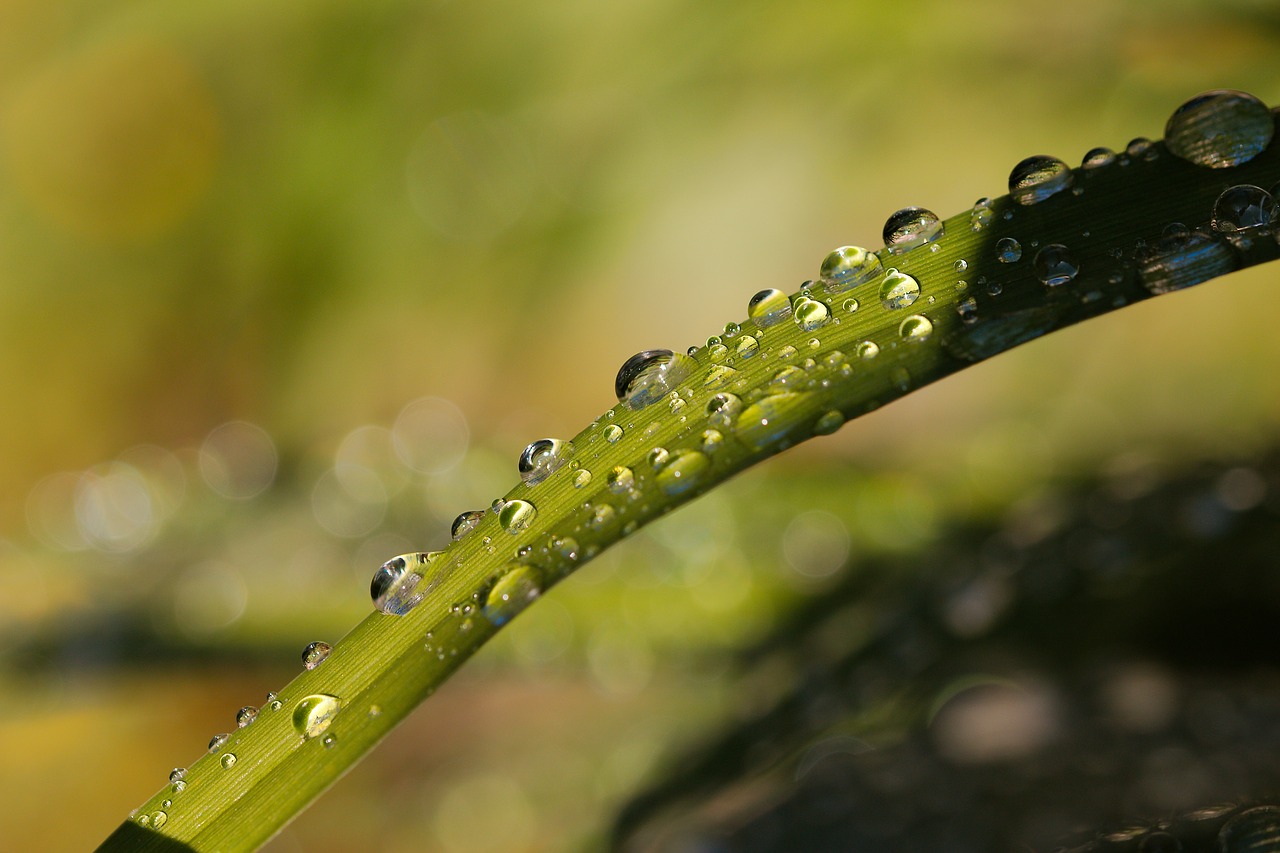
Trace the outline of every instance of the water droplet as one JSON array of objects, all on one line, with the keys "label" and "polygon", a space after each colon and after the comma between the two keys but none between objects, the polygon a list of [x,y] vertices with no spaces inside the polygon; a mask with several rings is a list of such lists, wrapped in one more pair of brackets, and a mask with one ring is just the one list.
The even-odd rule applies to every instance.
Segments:
[{"label": "water droplet", "polygon": [[767,328],[786,320],[791,312],[790,300],[783,291],[775,289],[767,289],[757,292],[748,302],[748,316],[760,328]]},{"label": "water droplet", "polygon": [[602,531],[613,525],[617,519],[617,512],[612,505],[601,503],[593,507],[591,517],[588,522],[590,527],[595,530]]},{"label": "water droplet", "polygon": [[1219,849],[1224,853],[1277,853],[1280,849],[1280,808],[1273,806],[1258,806],[1241,812],[1230,819],[1222,828],[1218,835]]},{"label": "water droplet", "polygon": [[849,298],[843,301],[842,306],[843,310],[849,313],[853,313],[857,311],[859,307],[859,303],[857,299],[853,298]]},{"label": "water droplet", "polygon": [[964,259],[957,259],[953,264],[953,269],[958,272],[963,272],[968,269],[968,262]]},{"label": "water droplet", "polygon": [[701,435],[701,444],[703,452],[709,455],[714,453],[723,445],[723,435],[718,430],[712,429],[707,429]]},{"label": "water droplet", "polygon": [[573,476],[573,484],[575,488],[582,488],[588,485],[592,479],[592,475],[590,471],[586,469],[581,469]]},{"label": "water droplet", "polygon": [[1173,154],[1191,163],[1212,168],[1225,168],[1248,162],[1268,147],[1275,131],[1275,121],[1271,111],[1262,101],[1246,93],[1230,90],[1216,90],[1197,95],[1180,106],[1169,119],[1165,129],[1165,143]]},{"label": "water droplet", "polygon": [[528,501],[516,499],[506,502],[499,513],[499,523],[510,535],[515,535],[527,529],[533,521],[537,514],[536,506]]},{"label": "water droplet", "polygon": [[172,770],[168,778],[171,783],[176,783],[184,780],[187,772],[185,768],[178,767]]},{"label": "water droplet", "polygon": [[883,229],[883,238],[887,249],[894,254],[901,254],[919,246],[932,242],[944,235],[944,225],[937,215],[927,209],[916,207],[908,207],[897,211],[888,218]]},{"label": "water droplet", "polygon": [[730,322],[724,326],[724,339],[731,339],[741,332],[741,327],[738,323]]},{"label": "water droplet", "polygon": [[528,445],[521,454],[518,463],[518,470],[523,483],[532,486],[539,484],[568,461],[573,451],[572,443],[557,439],[544,438],[535,441]]},{"label": "water droplet", "polygon": [[710,461],[703,453],[693,450],[676,450],[671,452],[667,464],[655,475],[655,481],[662,492],[670,496],[681,495],[695,489],[705,481],[705,475],[710,467]]},{"label": "water droplet", "polygon": [[221,766],[224,768],[230,768],[236,764],[237,758],[234,753],[225,753],[220,760]]},{"label": "water droplet", "polygon": [[1060,309],[1055,306],[1040,306],[1003,315],[996,315],[964,327],[943,339],[942,346],[946,352],[956,358],[972,362],[979,361],[1041,336],[1051,330],[1056,323]]},{"label": "water droplet", "polygon": [[996,242],[996,256],[998,261],[1006,264],[1018,261],[1022,255],[1022,248],[1020,243],[1016,239],[1009,237],[1003,237]]},{"label": "water droplet", "polygon": [[331,734],[323,736],[322,743],[326,749],[331,749],[337,744],[337,737]]},{"label": "water droplet", "polygon": [[844,424],[845,420],[844,414],[837,410],[832,410],[823,414],[815,423],[813,429],[815,435],[829,435],[835,432]]},{"label": "water droplet", "polygon": [[821,327],[829,322],[830,316],[826,305],[820,301],[801,296],[795,300],[793,307],[794,322],[803,330],[810,331]]},{"label": "water droplet", "polygon": [[253,706],[245,706],[238,711],[236,715],[236,723],[238,728],[245,728],[256,720],[259,714],[259,710]]},{"label": "water droplet", "polygon": [[208,752],[212,754],[218,752],[226,743],[229,739],[229,735],[225,733],[215,734],[208,743]]},{"label": "water droplet", "polygon": [[664,466],[670,458],[669,452],[664,447],[654,447],[647,456],[647,461],[651,469],[658,470]]},{"label": "water droplet", "polygon": [[1139,265],[1139,276],[1143,286],[1152,293],[1161,294],[1189,287],[1235,270],[1239,263],[1236,253],[1226,242],[1206,234],[1196,232],[1183,235],[1174,235],[1163,238],[1154,245],[1152,253]]},{"label": "water droplet", "polygon": [[[375,608],[383,613],[391,615],[405,615],[423,600],[426,591],[419,591],[419,585],[423,580],[427,564],[437,556],[439,552],[421,552],[396,556],[377,569],[371,579],[370,592]],[[304,665],[306,665],[306,650],[304,650]]]},{"label": "water droplet", "polygon": [[454,520],[451,527],[451,538],[455,541],[461,540],[466,535],[477,527],[484,517],[484,512],[479,510],[461,512]]},{"label": "water droplet", "polygon": [[696,366],[695,362],[687,356],[674,354],[669,350],[651,350],[638,353],[623,363],[615,379],[615,391],[618,401],[635,410],[643,408],[665,398],[673,390],[690,376]]},{"label": "water droplet", "polygon": [[1276,219],[1276,204],[1271,194],[1257,186],[1241,184],[1231,187],[1223,191],[1214,204],[1212,222],[1213,230],[1223,233],[1266,228]]},{"label": "water droplet", "polygon": [[737,354],[740,358],[749,359],[758,353],[759,349],[759,344],[757,339],[750,335],[744,335],[739,340],[735,348]]},{"label": "water droplet", "polygon": [[333,647],[329,644],[318,640],[307,645],[302,654],[302,663],[307,670],[312,670],[319,666],[329,656]]},{"label": "water droplet", "polygon": [[956,310],[962,321],[967,324],[971,324],[977,321],[978,317],[977,315],[978,307],[976,300],[972,297],[968,297],[957,303]]},{"label": "water droplet", "polygon": [[172,799],[166,799],[161,802],[162,808],[168,809],[172,807],[173,803]]},{"label": "water droplet", "polygon": [[728,351],[726,346],[719,342],[716,338],[716,342],[708,345],[708,353],[713,361],[718,361],[726,356]]},{"label": "water droplet", "polygon": [[905,318],[899,326],[900,337],[906,342],[922,342],[929,338],[933,330],[933,325],[927,317],[917,314]]},{"label": "water droplet", "polygon": [[623,429],[615,424],[611,424],[605,428],[603,434],[607,442],[611,444],[615,443],[623,437]]},{"label": "water droplet", "polygon": [[1129,142],[1126,148],[1126,153],[1133,159],[1142,159],[1148,161],[1152,161],[1158,157],[1158,150],[1150,139],[1143,137],[1137,137]]},{"label": "water droplet", "polygon": [[150,816],[146,814],[142,814],[137,816],[136,820],[139,825],[146,826],[150,824]]},{"label": "water droplet", "polygon": [[1008,182],[1010,194],[1014,201],[1022,205],[1030,205],[1038,203],[1070,187],[1072,180],[1071,170],[1064,162],[1056,158],[1044,155],[1036,155],[1022,160],[1011,171]]},{"label": "water droplet", "polygon": [[1060,286],[1074,280],[1079,270],[1078,264],[1066,246],[1059,244],[1051,244],[1044,247],[1037,252],[1033,262],[1037,276],[1041,282],[1050,287]]},{"label": "water droplet", "polygon": [[517,564],[512,567],[493,585],[486,598],[483,610],[485,616],[494,626],[502,626],[511,620],[541,594],[541,586],[537,571],[533,566]]},{"label": "water droplet", "polygon": [[878,356],[880,349],[876,343],[868,340],[859,343],[856,348],[855,352],[858,357],[863,360],[871,360]]},{"label": "water droplet", "polygon": [[282,703],[275,693],[268,693],[268,708],[272,711],[278,711],[282,708]]},{"label": "water droplet", "polygon": [[753,450],[762,450],[772,446],[780,446],[800,431],[806,393],[785,392],[764,397],[744,409],[736,422],[734,433]]},{"label": "water droplet", "polygon": [[610,491],[616,494],[624,494],[630,491],[634,487],[635,481],[634,474],[630,468],[623,466],[616,466],[609,473],[607,477],[607,484]]},{"label": "water droplet", "polygon": [[881,270],[880,258],[862,248],[853,246],[845,246],[836,249],[830,253],[822,263],[820,276],[828,293],[835,294],[839,293],[871,280],[879,275]]},{"label": "water droplet", "polygon": [[337,697],[326,694],[314,694],[303,698],[295,705],[292,716],[292,722],[295,729],[304,739],[313,739],[325,733],[335,719],[341,708],[341,702]]},{"label": "water droplet", "polygon": [[890,268],[887,272],[880,289],[880,298],[883,306],[888,309],[896,309],[909,306],[914,303],[920,294],[920,286],[916,279],[905,273],[900,272],[896,269]]},{"label": "water droplet", "polygon": [[1116,157],[1115,152],[1108,148],[1104,147],[1096,147],[1087,151],[1082,160],[1082,167],[1087,170],[1092,170],[1101,168],[1114,164]]},{"label": "water droplet", "polygon": [[721,427],[729,425],[734,417],[742,410],[742,400],[734,394],[726,393],[719,393],[709,399],[706,408],[709,423]]},{"label": "water droplet", "polygon": [[981,231],[990,224],[994,217],[993,202],[990,198],[983,198],[978,200],[972,209],[970,220],[971,230],[975,232]]},{"label": "water droplet", "polygon": [[167,823],[167,812],[160,810],[155,812],[151,816],[151,825],[155,828],[159,828],[163,826]]}]

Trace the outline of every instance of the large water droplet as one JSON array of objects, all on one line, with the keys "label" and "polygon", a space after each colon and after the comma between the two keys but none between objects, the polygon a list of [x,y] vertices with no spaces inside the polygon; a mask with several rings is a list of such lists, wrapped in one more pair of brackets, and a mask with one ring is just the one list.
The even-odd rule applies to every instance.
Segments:
[{"label": "large water droplet", "polygon": [[662,492],[670,496],[677,496],[690,492],[705,482],[706,474],[710,468],[710,461],[704,453],[693,450],[681,449],[670,452],[666,464],[655,474],[655,481]]},{"label": "large water droplet", "polygon": [[734,431],[738,438],[754,450],[760,450],[783,443],[799,433],[803,426],[804,402],[808,395],[801,392],[785,392],[764,397],[745,408],[737,420]]},{"label": "large water droplet", "polygon": [[1237,254],[1225,241],[1199,232],[1168,236],[1157,242],[1151,253],[1139,266],[1139,276],[1143,286],[1153,293],[1160,294],[1189,287],[1235,270],[1239,263]]},{"label": "large water droplet", "polygon": [[886,246],[891,253],[900,254],[933,241],[944,235],[944,225],[937,215],[926,209],[918,207],[908,207],[897,211],[888,218],[883,229],[883,238]]},{"label": "large water droplet", "polygon": [[476,528],[484,517],[484,511],[479,510],[461,512],[454,520],[451,526],[451,538],[455,541],[460,540],[467,534]]},{"label": "large water droplet", "polygon": [[259,709],[253,706],[244,706],[236,713],[236,722],[238,728],[244,728],[253,723],[257,718],[259,714]]},{"label": "large water droplet", "polygon": [[1055,287],[1071,282],[1079,272],[1078,264],[1066,246],[1059,244],[1049,244],[1038,251],[1033,262],[1037,276],[1041,282],[1050,287]]},{"label": "large water droplet", "polygon": [[880,348],[875,342],[867,340],[859,343],[855,350],[856,355],[863,360],[870,360],[876,358],[880,352]]},{"label": "large water droplet", "polygon": [[630,358],[621,366],[615,380],[615,392],[619,402],[636,411],[663,399],[690,376],[697,363],[688,356],[675,354],[668,350],[651,350],[638,353]]},{"label": "large water droplet", "polygon": [[295,729],[304,739],[313,739],[325,733],[331,725],[341,709],[341,702],[337,697],[326,694],[314,694],[303,698],[295,705],[292,716],[292,722]]},{"label": "large water droplet", "polygon": [[896,309],[909,306],[916,301],[920,294],[920,287],[918,282],[911,276],[890,267],[880,287],[880,298],[884,307],[888,309]]},{"label": "large water droplet", "polygon": [[221,766],[228,769],[234,766],[237,761],[237,756],[233,753],[225,753],[220,760]]},{"label": "large water droplet", "polygon": [[1275,121],[1268,106],[1252,95],[1234,90],[1216,90],[1197,95],[1180,106],[1169,119],[1165,131],[1165,144],[1173,154],[1194,164],[1214,168],[1226,168],[1246,163],[1267,148],[1274,134]]},{"label": "large water droplet", "polygon": [[163,827],[167,822],[168,815],[164,810],[159,810],[151,814],[151,823],[153,827],[158,828]]},{"label": "large water droplet", "polygon": [[871,280],[881,273],[881,262],[877,256],[860,247],[845,246],[836,249],[830,253],[822,263],[820,275],[826,290],[834,295]]},{"label": "large water droplet", "polygon": [[1271,194],[1257,186],[1242,184],[1225,189],[1214,203],[1212,226],[1214,230],[1223,233],[1266,228],[1276,219],[1276,203]]},{"label": "large water droplet", "polygon": [[830,319],[830,314],[826,305],[819,301],[803,296],[798,296],[793,305],[793,312],[795,323],[802,329],[806,331],[812,331],[827,324]]},{"label": "large water droplet", "polygon": [[208,752],[212,754],[218,752],[226,743],[229,739],[229,735],[225,733],[220,733],[212,737],[208,745]]},{"label": "large water droplet", "polygon": [[423,593],[418,591],[429,557],[428,553],[412,553],[398,556],[384,563],[373,575],[370,587],[371,598],[376,609],[383,613],[391,615],[405,615],[423,600]]},{"label": "large water droplet", "polygon": [[1219,849],[1224,853],[1280,853],[1280,808],[1273,806],[1260,806],[1245,810],[1231,818],[1223,827],[1218,835]]},{"label": "large water droplet", "polygon": [[615,494],[626,494],[634,488],[635,482],[634,472],[629,467],[623,466],[615,466],[609,473],[607,477],[607,483],[609,490]]},{"label": "large water droplet", "polygon": [[302,653],[302,663],[307,670],[312,670],[319,666],[328,657],[332,650],[332,646],[326,642],[316,641],[306,646]]},{"label": "large water droplet", "polygon": [[500,525],[510,534],[515,535],[527,529],[533,521],[537,514],[535,505],[527,501],[518,499],[505,502],[498,514]]},{"label": "large water droplet", "polygon": [[1022,246],[1017,240],[1011,237],[1003,237],[996,242],[996,256],[998,261],[1005,264],[1017,262],[1022,257]]},{"label": "large water droplet", "polygon": [[907,342],[921,342],[927,340],[933,332],[933,325],[927,317],[917,314],[905,318],[900,325],[899,330],[900,337]]},{"label": "large water droplet", "polygon": [[759,343],[756,337],[749,335],[744,335],[738,341],[735,348],[736,353],[740,358],[747,359],[751,358],[759,352]]},{"label": "large water droplet", "polygon": [[1082,167],[1087,170],[1092,170],[1111,165],[1115,162],[1116,158],[1115,153],[1111,149],[1103,147],[1097,147],[1088,151],[1084,156],[1082,160]]},{"label": "large water droplet", "polygon": [[566,463],[572,454],[573,447],[572,443],[556,439],[543,438],[530,443],[523,451],[518,462],[518,470],[522,480],[526,485],[533,486],[540,483]]},{"label": "large water droplet", "polygon": [[1008,185],[1011,197],[1019,204],[1030,205],[1038,203],[1070,187],[1072,182],[1072,174],[1070,169],[1062,160],[1046,155],[1036,155],[1020,161],[1010,173]]},{"label": "large water droplet", "polygon": [[719,393],[710,398],[706,406],[708,421],[715,426],[728,426],[741,410],[743,405],[741,400],[738,396],[728,393]]},{"label": "large water droplet", "polygon": [[748,316],[760,328],[767,328],[786,320],[791,312],[791,304],[787,294],[780,290],[774,289],[766,289],[758,292],[748,302]]},{"label": "large water droplet", "polygon": [[494,626],[501,626],[507,623],[541,594],[541,586],[537,570],[532,566],[517,564],[497,580],[487,595],[483,609],[484,615]]},{"label": "large water droplet", "polygon": [[611,444],[615,443],[623,437],[624,433],[622,428],[615,424],[611,424],[604,429],[603,434],[607,442]]}]

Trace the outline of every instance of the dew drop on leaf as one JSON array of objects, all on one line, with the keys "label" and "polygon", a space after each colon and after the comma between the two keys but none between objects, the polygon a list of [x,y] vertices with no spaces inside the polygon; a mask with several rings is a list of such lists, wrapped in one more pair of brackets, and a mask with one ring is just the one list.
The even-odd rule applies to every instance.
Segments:
[{"label": "dew drop on leaf", "polygon": [[607,483],[609,490],[615,494],[625,494],[631,490],[635,484],[635,477],[633,471],[629,468],[625,466],[615,466],[609,473],[607,477]]},{"label": "dew drop on leaf", "polygon": [[798,296],[792,306],[794,320],[797,326],[806,331],[812,331],[825,325],[830,321],[830,314],[826,305],[819,301],[803,296]]},{"label": "dew drop on leaf", "polygon": [[502,626],[512,619],[541,594],[541,586],[537,571],[534,567],[527,565],[515,565],[496,581],[488,593],[483,608],[484,615],[494,626]]},{"label": "dew drop on leaf", "polygon": [[895,309],[907,307],[914,303],[920,294],[920,287],[918,281],[911,276],[890,267],[880,287],[880,298],[883,306],[887,309]]},{"label": "dew drop on leaf", "polygon": [[900,337],[907,342],[922,342],[928,339],[933,331],[933,325],[927,317],[917,314],[905,318],[899,326]]},{"label": "dew drop on leaf", "polygon": [[1039,249],[1033,262],[1037,276],[1041,282],[1050,287],[1055,287],[1069,283],[1078,275],[1079,267],[1072,254],[1066,246],[1059,244],[1051,244]]},{"label": "dew drop on leaf", "polygon": [[220,760],[221,766],[228,769],[234,766],[238,760],[234,753],[225,753]]},{"label": "dew drop on leaf", "polygon": [[565,464],[572,454],[573,447],[572,443],[557,439],[543,438],[530,443],[521,454],[518,463],[518,469],[522,482],[529,486],[537,485]]},{"label": "dew drop on leaf", "polygon": [[1198,232],[1184,234],[1174,234],[1163,238],[1155,244],[1151,253],[1141,262],[1138,272],[1141,283],[1149,292],[1161,294],[1192,286],[1235,270],[1239,264],[1239,258],[1233,248],[1220,238]]},{"label": "dew drop on leaf", "polygon": [[302,652],[302,663],[307,670],[313,670],[326,660],[332,650],[332,646],[326,642],[320,641],[309,643]]},{"label": "dew drop on leaf", "polygon": [[1173,154],[1196,165],[1212,168],[1227,168],[1248,162],[1268,147],[1275,132],[1275,121],[1270,109],[1253,95],[1233,90],[1216,90],[1197,95],[1177,108],[1168,120],[1165,130],[1165,144]]},{"label": "dew drop on leaf", "polygon": [[631,409],[638,410],[665,398],[673,390],[688,378],[697,363],[687,356],[673,353],[669,350],[648,350],[636,354],[623,363],[615,379],[615,392],[618,400]]},{"label": "dew drop on leaf", "polygon": [[208,752],[212,754],[218,752],[226,743],[229,739],[229,734],[221,733],[212,737],[208,745]]},{"label": "dew drop on leaf", "polygon": [[898,210],[887,219],[883,231],[883,238],[887,249],[893,254],[901,254],[936,240],[944,235],[944,225],[937,215],[931,211],[920,207],[909,207]]},{"label": "dew drop on leaf", "polygon": [[1013,263],[1019,260],[1022,256],[1022,246],[1017,240],[1011,237],[1003,237],[998,240],[996,244],[996,257],[999,262],[1004,264]]},{"label": "dew drop on leaf", "polygon": [[821,265],[820,277],[827,292],[833,294],[837,294],[871,280],[879,275],[881,271],[880,259],[874,254],[860,247],[852,246],[844,246],[831,251]]},{"label": "dew drop on leaf", "polygon": [[1096,147],[1087,151],[1082,160],[1082,167],[1087,170],[1093,170],[1102,168],[1114,164],[1116,157],[1115,152],[1108,148],[1104,147]]},{"label": "dew drop on leaf", "polygon": [[662,492],[670,496],[682,495],[699,487],[705,480],[705,475],[710,467],[710,460],[700,451],[683,449],[670,452],[667,463],[655,474],[655,481]]},{"label": "dew drop on leaf", "polygon": [[481,509],[461,512],[454,520],[451,526],[451,538],[455,541],[460,540],[479,525],[484,516],[484,512]]},{"label": "dew drop on leaf", "polygon": [[1255,229],[1263,229],[1271,225],[1276,217],[1276,203],[1271,194],[1257,186],[1242,184],[1225,189],[1215,202],[1213,210],[1212,226],[1215,231],[1225,233]]},{"label": "dew drop on leaf", "polygon": [[1072,174],[1070,169],[1062,160],[1046,155],[1034,155],[1019,162],[1010,173],[1008,184],[1010,194],[1014,201],[1022,205],[1031,205],[1039,203],[1070,187],[1072,182]]},{"label": "dew drop on leaf", "polygon": [[786,320],[791,312],[791,306],[789,298],[783,291],[775,289],[767,289],[757,292],[748,302],[748,316],[761,329],[770,327]]},{"label": "dew drop on leaf", "polygon": [[528,501],[518,499],[505,502],[498,514],[499,522],[503,529],[510,534],[515,535],[527,529],[536,517],[537,510],[535,505]]},{"label": "dew drop on leaf", "polygon": [[244,728],[253,723],[257,718],[259,714],[259,710],[253,706],[245,706],[238,711],[236,715],[237,728]]},{"label": "dew drop on leaf", "polygon": [[296,731],[305,739],[312,739],[325,733],[333,722],[341,708],[341,702],[337,697],[327,694],[313,694],[303,698],[295,705],[292,716],[292,723]]}]

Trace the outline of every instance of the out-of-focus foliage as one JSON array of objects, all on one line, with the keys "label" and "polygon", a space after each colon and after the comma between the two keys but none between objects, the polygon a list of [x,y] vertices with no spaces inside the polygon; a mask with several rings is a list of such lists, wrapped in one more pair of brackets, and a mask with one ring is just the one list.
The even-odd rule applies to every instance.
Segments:
[{"label": "out-of-focus foliage", "polygon": [[[1156,138],[1170,109],[1197,90],[1228,85],[1280,102],[1274,71],[1280,17],[1260,2],[912,4],[638,3],[95,3],[0,0],[0,564],[0,787],[0,825],[14,849],[80,849],[102,838],[129,809],[291,672],[306,641],[336,637],[368,611],[367,577],[388,555],[439,545],[458,511],[482,507],[516,480],[514,457],[531,438],[572,434],[611,403],[610,381],[620,360],[646,346],[685,347],[745,314],[746,297],[763,287],[794,288],[836,244],[876,245],[885,215],[910,203],[947,215],[1002,190],[1011,164],[1040,150],[1073,162],[1095,144],[1121,149],[1135,130]],[[761,636],[798,601],[837,583],[867,555],[922,550],[950,518],[991,515],[1081,468],[1193,457],[1241,459],[1274,439],[1280,408],[1270,370],[1280,356],[1275,271],[1263,268],[1062,333],[901,402],[712,495],[609,554],[541,602],[273,845],[273,849],[556,849],[604,831],[610,814],[673,745],[736,715],[721,652]]]}]

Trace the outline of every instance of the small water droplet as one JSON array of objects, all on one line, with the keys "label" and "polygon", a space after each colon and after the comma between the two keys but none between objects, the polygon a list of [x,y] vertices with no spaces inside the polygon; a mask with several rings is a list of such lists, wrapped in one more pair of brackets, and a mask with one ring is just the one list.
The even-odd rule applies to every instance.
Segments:
[{"label": "small water droplet", "polygon": [[537,571],[534,567],[522,564],[515,564],[500,578],[496,581],[486,597],[483,612],[491,624],[502,627],[524,609],[541,594],[541,586]]},{"label": "small water droplet", "polygon": [[964,259],[957,259],[953,264],[953,269],[958,272],[963,272],[968,269],[968,262]]},{"label": "small water droplet", "polygon": [[151,825],[155,828],[163,827],[167,822],[168,815],[164,810],[159,810],[151,814]]},{"label": "small water droplet", "polygon": [[312,670],[319,666],[329,655],[333,649],[330,644],[320,641],[310,643],[303,651],[302,656],[302,663],[307,670]]},{"label": "small water droplet", "polygon": [[729,425],[741,410],[742,402],[740,398],[733,394],[727,393],[720,393],[711,397],[708,401],[706,408],[709,422],[714,425],[723,427]]},{"label": "small water droplet", "polygon": [[611,444],[615,443],[623,437],[623,429],[615,424],[611,424],[605,428],[603,434],[607,442]]},{"label": "small water droplet", "polygon": [[1062,160],[1045,155],[1035,155],[1019,162],[1011,171],[1008,182],[1010,194],[1014,201],[1022,205],[1032,205],[1043,201],[1071,186],[1072,180],[1072,171]]},{"label": "small water droplet", "polygon": [[575,488],[582,488],[588,485],[592,479],[592,475],[590,471],[586,469],[581,469],[573,476],[573,484]]},{"label": "small water droplet", "polygon": [[624,494],[630,491],[634,487],[635,479],[634,474],[630,468],[623,466],[615,466],[609,473],[607,477],[607,484],[610,491],[616,494]]},{"label": "small water droplet", "polygon": [[229,735],[225,733],[215,734],[208,743],[208,752],[212,754],[218,752],[226,743],[229,739]]},{"label": "small water droplet", "polygon": [[150,824],[150,816],[146,814],[137,815],[136,822],[140,825],[146,826]]},{"label": "small water droplet", "polygon": [[705,481],[705,475],[710,467],[710,461],[703,453],[693,450],[680,449],[671,452],[667,462],[655,476],[655,481],[662,492],[670,496],[682,495],[695,489]]},{"label": "small water droplet", "polygon": [[225,753],[220,760],[221,766],[224,768],[230,768],[236,764],[237,758],[234,753]]},{"label": "small water droplet", "polygon": [[173,803],[172,799],[166,799],[161,802],[162,808],[168,809],[172,807]]},{"label": "small water droplet", "polygon": [[177,793],[182,793],[186,788],[188,784],[184,781],[180,780],[172,784],[173,790]]},{"label": "small water droplet", "polygon": [[1108,148],[1104,147],[1096,147],[1087,151],[1082,160],[1082,167],[1087,170],[1093,170],[1112,165],[1116,159],[1115,152]]},{"label": "small water droplet", "polygon": [[1258,806],[1241,812],[1230,819],[1221,829],[1218,836],[1218,846],[1222,853],[1277,853],[1280,849],[1280,808],[1273,806]]},{"label": "small water droplet", "polygon": [[761,329],[770,327],[786,320],[791,312],[791,306],[790,299],[783,291],[775,289],[767,289],[757,292],[748,302],[748,316]]},{"label": "small water droplet", "polygon": [[835,294],[839,293],[871,280],[879,275],[881,270],[881,261],[875,254],[857,246],[845,246],[836,249],[830,253],[822,263],[820,277],[828,293]]},{"label": "small water droplet", "polygon": [[890,268],[887,272],[880,289],[880,298],[883,306],[887,309],[895,309],[907,307],[914,303],[920,294],[920,287],[918,281],[909,275]]},{"label": "small water droplet", "polygon": [[793,304],[793,314],[795,323],[802,329],[806,331],[811,331],[827,324],[831,318],[827,306],[822,302],[800,295]]},{"label": "small water droplet", "polygon": [[651,350],[638,353],[623,363],[615,379],[615,391],[618,401],[634,410],[641,409],[662,399],[689,377],[696,366],[695,362],[687,356],[673,353],[669,350]]},{"label": "small water droplet", "polygon": [[1133,159],[1141,159],[1147,161],[1155,160],[1158,156],[1158,150],[1155,145],[1151,140],[1144,137],[1137,137],[1129,142],[1126,148],[1126,153]]},{"label": "small water droplet", "polygon": [[871,360],[878,356],[880,349],[875,342],[867,340],[859,343],[856,348],[855,352],[858,357],[863,360]]},{"label": "small water droplet", "polygon": [[649,464],[650,468],[656,471],[660,469],[667,463],[670,458],[669,452],[664,447],[654,447],[649,453],[646,458],[647,463]]},{"label": "small water droplet", "polygon": [[257,718],[259,714],[259,710],[253,706],[244,706],[236,713],[236,723],[238,728],[245,728],[254,722]]},{"label": "small water droplet", "polygon": [[292,723],[296,731],[305,739],[313,739],[325,733],[331,725],[341,709],[341,702],[337,697],[326,694],[314,694],[303,698],[295,705],[292,716]]},{"label": "small water droplet", "polygon": [[530,443],[519,456],[518,469],[522,482],[529,486],[534,486],[540,483],[566,463],[572,454],[573,448],[572,443],[557,439],[543,438]]},{"label": "small water droplet", "polygon": [[859,303],[857,299],[853,298],[848,298],[843,301],[842,306],[843,310],[848,313],[853,313],[857,311],[859,307]]},{"label": "small water droplet", "polygon": [[837,410],[831,410],[820,416],[814,425],[813,430],[815,435],[829,435],[835,432],[844,424],[845,420],[844,414]]},{"label": "small water droplet", "polygon": [[971,324],[977,321],[978,317],[978,306],[976,300],[972,297],[968,297],[957,303],[956,310],[962,321],[967,324]]},{"label": "small water droplet", "polygon": [[512,535],[516,535],[527,529],[536,517],[537,511],[535,505],[528,501],[516,499],[506,502],[499,513],[499,522],[503,529]]},{"label": "small water droplet", "polygon": [[744,335],[739,340],[735,348],[737,355],[741,358],[748,359],[757,354],[759,350],[759,345],[758,341],[754,336],[748,335]]},{"label": "small water droplet", "polygon": [[1022,255],[1022,246],[1017,240],[1011,237],[1003,237],[998,240],[996,244],[996,255],[998,262],[1007,264],[1019,261]]},{"label": "small water droplet", "polygon": [[900,338],[908,342],[923,342],[929,338],[933,330],[933,325],[927,317],[918,314],[909,316],[903,320],[899,327]]},{"label": "small water droplet", "polygon": [[185,768],[178,767],[173,769],[169,775],[169,781],[172,783],[176,783],[184,780],[187,772]]},{"label": "small water droplet", "polygon": [[1214,203],[1212,225],[1213,229],[1221,233],[1229,233],[1270,227],[1276,217],[1276,203],[1271,194],[1257,186],[1242,184],[1225,189]]},{"label": "small water droplet", "polygon": [[485,511],[477,510],[461,512],[454,520],[451,526],[451,538],[455,541],[460,540],[470,532],[476,528],[483,519]]},{"label": "small water droplet", "polygon": [[1078,264],[1066,246],[1059,244],[1051,244],[1044,247],[1037,252],[1033,262],[1037,276],[1041,282],[1050,287],[1060,286],[1074,280],[1079,270]]},{"label": "small water droplet", "polygon": [[323,746],[327,749],[331,749],[337,744],[337,739],[335,735],[330,734],[323,737],[322,742]]},{"label": "small water droplet", "polygon": [[1268,147],[1275,132],[1275,121],[1271,111],[1262,101],[1249,94],[1232,90],[1216,90],[1197,95],[1176,109],[1165,127],[1165,143],[1173,154],[1191,163],[1212,168],[1226,168],[1248,162]]},{"label": "small water droplet", "polygon": [[975,232],[981,231],[990,224],[994,217],[993,202],[990,198],[983,197],[977,201],[971,211],[970,222],[971,230]]},{"label": "small water droplet", "polygon": [[724,338],[727,340],[731,339],[741,332],[741,327],[738,323],[730,322],[724,326]]},{"label": "small water droplet", "polygon": [[1152,293],[1160,294],[1189,287],[1235,270],[1240,262],[1234,250],[1222,239],[1198,232],[1182,235],[1172,235],[1163,238],[1155,244],[1152,251],[1139,267],[1139,277],[1144,287]]},{"label": "small water droplet", "polygon": [[712,429],[706,429],[701,435],[701,444],[703,452],[709,455],[715,453],[723,445],[723,435],[718,430]]},{"label": "small water droplet", "polygon": [[883,238],[887,249],[894,254],[901,254],[944,236],[944,225],[937,215],[926,209],[918,207],[909,207],[898,210],[889,217],[883,229]]}]

